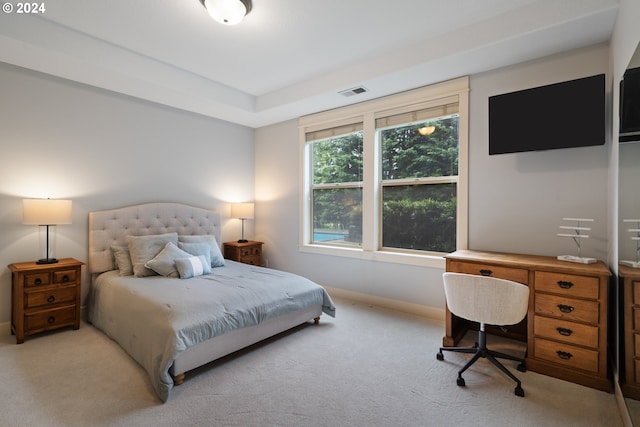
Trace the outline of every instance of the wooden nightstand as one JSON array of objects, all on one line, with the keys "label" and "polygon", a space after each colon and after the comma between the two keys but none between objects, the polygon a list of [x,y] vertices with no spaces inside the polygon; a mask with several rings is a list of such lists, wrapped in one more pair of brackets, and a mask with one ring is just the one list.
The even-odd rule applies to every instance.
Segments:
[{"label": "wooden nightstand", "polygon": [[244,243],[236,242],[226,242],[223,244],[224,248],[224,257],[228,259],[244,263],[260,266],[262,266],[262,248],[263,242],[249,241]]},{"label": "wooden nightstand", "polygon": [[81,267],[84,263],[71,258],[65,258],[54,264],[37,264],[33,262],[14,263],[8,266],[12,273],[12,305],[11,328],[12,333],[16,335],[17,344],[23,343],[25,336],[69,326],[79,330],[80,324]]}]

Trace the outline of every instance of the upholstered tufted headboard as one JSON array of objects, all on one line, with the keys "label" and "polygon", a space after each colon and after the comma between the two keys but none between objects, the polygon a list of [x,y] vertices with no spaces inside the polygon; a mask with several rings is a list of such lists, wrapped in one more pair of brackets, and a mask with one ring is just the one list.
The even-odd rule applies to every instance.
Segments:
[{"label": "upholstered tufted headboard", "polygon": [[111,245],[126,245],[126,235],[132,235],[136,236],[176,232],[180,235],[214,235],[219,245],[221,236],[220,219],[219,213],[196,207],[175,203],[149,203],[103,211],[89,212],[89,258],[88,267],[93,279],[98,273],[116,269],[111,249]]}]

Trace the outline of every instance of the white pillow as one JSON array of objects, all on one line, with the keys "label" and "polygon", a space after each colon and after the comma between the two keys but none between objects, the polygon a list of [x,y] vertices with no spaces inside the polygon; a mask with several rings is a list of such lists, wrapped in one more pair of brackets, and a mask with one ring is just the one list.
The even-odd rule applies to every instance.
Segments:
[{"label": "white pillow", "polygon": [[214,235],[182,235],[178,237],[180,242],[189,243],[206,243],[210,245],[211,251],[210,257],[211,259],[211,267],[219,267],[225,265],[225,261],[220,249],[219,245]]},{"label": "white pillow", "polygon": [[189,257],[192,255],[179,248],[173,243],[169,242],[165,246],[154,258],[145,263],[145,267],[152,270],[161,275],[168,277],[179,277],[178,269],[177,271],[176,266],[175,259]]},{"label": "white pillow", "polygon": [[177,245],[178,241],[178,236],[176,232],[163,234],[142,236],[126,236],[126,238],[133,266],[133,273],[135,277],[141,277],[155,275],[155,271],[145,267],[145,264],[154,257],[164,248],[166,244],[170,242]]},{"label": "white pillow", "polygon": [[111,249],[114,256],[116,266],[118,269],[121,276],[133,275],[133,266],[131,260],[129,250],[127,246],[112,245]]},{"label": "white pillow", "polygon": [[197,256],[193,256],[186,258],[180,258],[175,260],[175,264],[177,269],[179,273],[179,278],[184,279],[199,276],[211,273],[211,268],[205,256],[201,255]]}]

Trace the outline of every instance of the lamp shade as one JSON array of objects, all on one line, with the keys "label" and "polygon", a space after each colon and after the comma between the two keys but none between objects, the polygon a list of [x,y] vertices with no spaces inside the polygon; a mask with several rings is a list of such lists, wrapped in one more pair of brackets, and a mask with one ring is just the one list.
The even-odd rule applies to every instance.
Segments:
[{"label": "lamp shade", "polygon": [[23,224],[28,225],[48,225],[71,224],[72,220],[72,200],[42,199],[23,199]]},{"label": "lamp shade", "polygon": [[248,202],[250,203],[231,203],[231,218],[250,219],[254,219],[254,203]]}]

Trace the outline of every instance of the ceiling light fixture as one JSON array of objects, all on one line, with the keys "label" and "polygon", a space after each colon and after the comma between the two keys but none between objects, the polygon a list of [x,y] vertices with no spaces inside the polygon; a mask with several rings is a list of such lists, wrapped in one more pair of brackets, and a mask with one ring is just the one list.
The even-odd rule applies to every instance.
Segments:
[{"label": "ceiling light fixture", "polygon": [[235,25],[241,22],[246,15],[252,10],[252,0],[200,0],[200,1],[206,9],[210,16],[216,21],[226,25]]},{"label": "ceiling light fixture", "polygon": [[435,126],[423,126],[425,127],[418,128],[418,131],[421,135],[426,136],[432,134],[435,130]]}]

